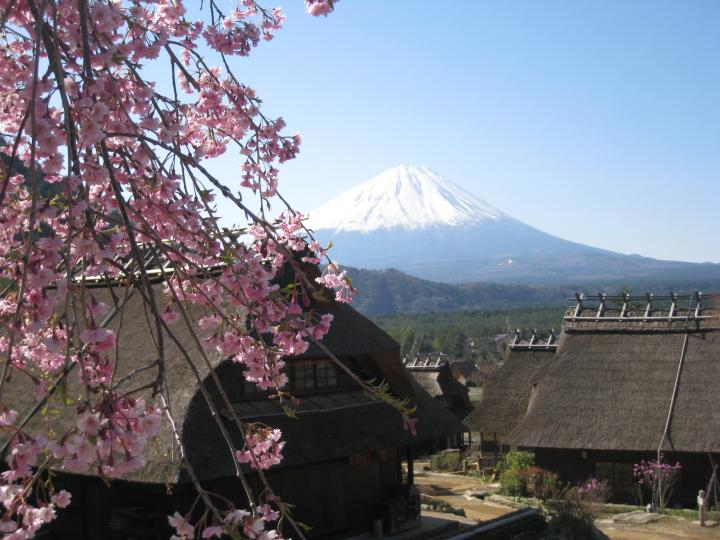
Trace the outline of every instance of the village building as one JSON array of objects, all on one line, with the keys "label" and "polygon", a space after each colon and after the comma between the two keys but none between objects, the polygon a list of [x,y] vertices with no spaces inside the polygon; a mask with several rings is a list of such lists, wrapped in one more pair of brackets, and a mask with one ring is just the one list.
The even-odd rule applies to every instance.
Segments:
[{"label": "village building", "polygon": [[454,379],[455,379],[466,387],[477,387],[481,385],[485,377],[483,371],[478,366],[474,360],[459,358],[449,358],[448,361],[451,373]]},{"label": "village building", "polygon": [[464,418],[473,409],[468,395],[469,391],[465,383],[465,373],[473,377],[478,368],[473,370],[463,363],[451,362],[445,355],[436,353],[403,358],[403,364],[415,381],[430,395],[460,419]]},{"label": "village building", "polygon": [[[405,368],[414,382],[459,420],[465,418],[472,409],[468,388],[456,378],[447,359],[442,354],[436,354],[403,358]],[[431,452],[448,448],[460,448],[463,444],[465,428],[461,433],[455,433],[443,439],[436,439],[420,446],[419,450]]]},{"label": "village building", "polygon": [[[641,297],[601,295],[593,300],[578,295],[576,304],[567,311],[555,353],[527,352],[543,365],[536,371],[521,362],[520,350],[508,350],[509,359],[521,372],[503,368],[487,391],[485,409],[477,424],[468,419],[471,428],[502,433],[502,443],[508,447],[534,450],[537,466],[556,471],[564,481],[580,481],[593,477],[608,480],[616,501],[634,502],[636,491],[632,466],[642,460],[655,460],[659,450],[667,463],[680,463],[682,468],[672,503],[693,507],[699,489],[705,489],[715,465],[720,464],[720,409],[717,405],[718,382],[720,378],[720,314],[715,299],[696,294],[691,296]],[[492,424],[493,413],[507,421],[504,425]],[[511,405],[502,404],[500,397],[506,391]]]},{"label": "village building", "polygon": [[483,384],[481,398],[476,407],[464,420],[465,425],[473,432],[472,441],[474,446],[479,447],[482,468],[493,468],[508,448],[506,437],[517,425],[527,412],[533,389],[551,361],[557,348],[557,335],[552,331],[546,336],[539,335],[535,330],[530,337],[523,338],[519,329],[508,346],[502,366],[488,377]]},{"label": "village building", "polygon": [[[235,463],[199,389],[193,370],[199,373],[236,447],[242,447],[242,439],[230,417],[236,415],[246,422],[259,422],[282,430],[285,443],[282,463],[264,472],[276,496],[293,505],[293,518],[310,526],[309,538],[372,530],[374,521],[381,520],[387,533],[419,524],[419,497],[413,485],[413,446],[426,440],[452,436],[465,428],[409,377],[400,360],[398,343],[348,305],[329,301],[317,307],[318,313],[333,313],[334,321],[322,342],[351,371],[366,380],[387,381],[393,394],[417,404],[417,437],[403,429],[401,416],[391,407],[366,395],[314,344],[303,355],[286,358],[290,381],[288,389],[302,401],[296,408],[296,419],[287,416],[280,405],[243,379],[241,367],[218,354],[210,355],[210,365],[205,365],[189,332],[177,331],[177,343],[165,338],[167,391],[180,436],[184,441],[189,462],[205,489],[227,498],[241,508],[247,506],[236,476]],[[158,539],[170,536],[167,517],[176,511],[187,512],[197,498],[186,467],[182,465],[174,435],[167,421],[148,449],[146,466],[121,480],[100,479],[96,470],[81,474],[55,473],[54,485],[72,491],[72,504],[61,511],[48,532],[48,538],[135,539]],[[116,286],[87,289],[99,300],[112,307],[118,299],[124,306],[106,325],[119,333],[116,381],[135,371],[131,388],[122,382],[118,390],[125,391],[151,383],[156,375],[155,369],[143,369],[157,354],[141,294],[130,288]],[[35,402],[32,385],[22,376],[5,387],[4,399],[19,410],[19,424],[28,432],[39,435],[52,428],[58,432],[71,429],[76,418],[72,413],[79,390],[77,369],[55,381],[50,401]],[[213,370],[222,382],[233,409],[227,409],[211,376]],[[255,472],[244,466],[255,495],[263,491],[263,485]],[[189,362],[181,351],[194,351]],[[8,440],[1,441],[3,454],[8,450]],[[141,394],[150,400],[150,389]],[[285,523],[285,535],[293,535]],[[159,284],[155,294],[161,299]]]}]

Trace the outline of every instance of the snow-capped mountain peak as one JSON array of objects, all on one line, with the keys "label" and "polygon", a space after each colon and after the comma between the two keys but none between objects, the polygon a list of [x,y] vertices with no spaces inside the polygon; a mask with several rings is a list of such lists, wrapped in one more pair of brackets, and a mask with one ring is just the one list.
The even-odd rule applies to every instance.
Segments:
[{"label": "snow-capped mountain peak", "polygon": [[353,231],[366,232],[382,229],[400,228],[410,230],[442,225],[461,226],[509,217],[484,201],[424,166],[399,165],[345,192],[310,212],[308,223],[310,227],[317,230]]}]

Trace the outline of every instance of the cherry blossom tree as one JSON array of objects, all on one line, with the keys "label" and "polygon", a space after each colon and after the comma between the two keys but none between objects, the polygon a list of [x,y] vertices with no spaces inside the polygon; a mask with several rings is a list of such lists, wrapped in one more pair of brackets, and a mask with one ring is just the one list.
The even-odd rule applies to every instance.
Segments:
[{"label": "cherry blossom tree", "polygon": [[[231,68],[232,56],[246,56],[263,40],[271,40],[285,19],[280,8],[266,9],[252,0],[238,0],[234,10],[225,12],[217,0],[198,0],[203,20],[189,20],[184,0],[0,0],[0,130],[2,139],[0,175],[0,428],[11,441],[0,483],[0,531],[12,539],[30,538],[70,502],[72,493],[36,488],[51,468],[73,472],[96,471],[110,479],[143,468],[145,450],[164,422],[176,426],[165,388],[165,337],[195,331],[206,349],[233,359],[251,383],[285,398],[284,358],[306,351],[309,342],[321,339],[330,328],[331,315],[318,316],[309,307],[308,297],[318,285],[335,291],[337,301],[349,301],[353,287],[333,263],[314,281],[301,271],[300,261],[318,264],[327,255],[278,191],[278,165],[297,156],[301,136],[284,134],[285,121],[266,115],[254,90],[237,79]],[[246,442],[239,448],[226,436],[227,449],[237,461],[237,478],[247,496],[246,509],[217,503],[193,475],[189,461],[185,464],[208,518],[200,524],[177,512],[167,519],[178,538],[236,536],[271,538],[281,535],[272,524],[282,516],[294,529],[289,534],[303,537],[283,503],[259,501],[249,489],[241,462],[260,473],[282,459],[283,438],[277,429],[244,424],[236,417],[233,421]],[[156,356],[143,368],[156,371],[150,400],[118,390],[113,352],[123,346],[104,320],[111,307],[97,300],[85,284],[91,279],[112,283],[121,278],[131,284],[150,312],[148,331],[156,336]],[[48,395],[51,381],[64,374],[78,378],[85,397],[77,403],[75,424],[69,431],[42,438],[26,432],[14,404],[6,401],[3,390],[25,376],[34,382],[38,402]],[[228,199],[246,219],[247,227],[230,235],[219,226],[215,206],[218,197]],[[217,178],[208,170],[209,160],[230,153],[242,173],[230,179]],[[158,301],[146,265],[148,256],[162,263],[164,301]],[[413,428],[406,404],[391,397],[386,387],[357,382],[394,405]],[[305,0],[308,15],[328,15],[335,0]],[[172,81],[172,90],[163,93],[147,68],[149,62],[168,71],[160,75]],[[294,283],[280,288],[274,278],[284,265],[293,266]],[[278,218],[270,218],[270,203],[285,208]],[[203,310],[199,320],[190,316],[190,308]],[[176,436],[184,460],[183,440]]]}]

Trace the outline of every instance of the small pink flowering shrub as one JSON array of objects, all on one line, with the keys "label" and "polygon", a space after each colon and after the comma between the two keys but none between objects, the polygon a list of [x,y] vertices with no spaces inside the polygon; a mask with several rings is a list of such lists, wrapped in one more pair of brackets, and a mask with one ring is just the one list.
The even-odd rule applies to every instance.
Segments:
[{"label": "small pink flowering shrub", "polygon": [[601,480],[591,477],[577,486],[576,486],[574,490],[578,500],[590,503],[605,503],[610,499],[611,493],[611,488],[609,482],[606,480]]},{"label": "small pink flowering shrub", "polygon": [[659,460],[643,460],[633,465],[633,473],[636,483],[636,492],[638,500],[641,505],[648,501],[657,509],[664,509],[667,505],[676,484],[679,479],[682,468],[680,463],[671,464],[664,461],[664,457],[661,453]]}]

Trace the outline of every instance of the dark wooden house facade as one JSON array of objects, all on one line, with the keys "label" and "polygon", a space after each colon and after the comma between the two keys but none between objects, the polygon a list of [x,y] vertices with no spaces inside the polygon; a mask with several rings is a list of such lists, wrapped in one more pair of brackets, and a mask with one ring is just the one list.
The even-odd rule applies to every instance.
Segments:
[{"label": "dark wooden house facade", "polygon": [[669,463],[681,462],[682,468],[672,503],[693,506],[699,489],[705,489],[714,465],[720,464],[720,409],[717,398],[720,381],[720,312],[717,308],[717,299],[694,295],[690,297],[609,297],[602,295],[594,300],[578,296],[578,302],[567,311],[555,353],[508,351],[508,362],[486,388],[486,395],[477,418],[468,418],[468,424],[503,433],[502,440],[508,446],[535,450],[537,465],[556,471],[566,481],[581,481],[591,476],[609,480],[615,500],[630,502],[636,500],[632,465],[642,460],[655,460],[659,449]]},{"label": "dark wooden house facade", "polygon": [[[386,404],[367,397],[316,345],[300,356],[286,359],[291,391],[301,399],[296,418],[289,418],[277,404],[244,380],[241,367],[218,355],[210,356],[210,367],[198,357],[192,359],[220,413],[222,420],[238,448],[243,444],[230,418],[233,412],[245,421],[257,421],[282,430],[285,443],[283,463],[265,472],[275,494],[294,506],[293,517],[311,527],[310,538],[372,529],[373,520],[382,519],[388,531],[412,525],[419,512],[418,496],[402,473],[402,463],[412,459],[409,449],[419,441],[452,435],[464,428],[456,418],[440,406],[409,377],[400,360],[398,344],[374,324],[347,305],[330,302],[319,309],[319,313],[333,313],[334,321],[323,342],[344,364],[363,379],[387,380],[396,396],[410,399],[417,404],[417,438],[403,429],[400,415]],[[170,534],[166,516],[191,509],[196,495],[180,459],[174,435],[166,422],[148,452],[146,466],[123,480],[106,481],[93,474],[67,474],[57,470],[56,484],[73,492],[72,505],[58,513],[47,538],[138,539],[167,538]],[[166,377],[170,404],[187,451],[187,457],[204,488],[246,507],[232,459],[196,382],[191,366],[171,339],[166,339]],[[127,297],[121,316],[108,323],[119,333],[118,380],[152,360],[157,353],[148,327],[146,309],[139,294],[117,287],[113,290],[94,288],[91,293],[112,306],[111,294],[120,299]],[[7,385],[4,398],[18,407],[25,430],[38,434],[72,427],[72,396],[77,394],[77,373],[70,372],[61,392],[56,391],[48,403],[34,404],[32,386]],[[226,408],[211,377],[211,368],[223,382],[234,411]],[[155,378],[154,370],[145,370],[132,379],[135,388]],[[189,351],[198,351],[192,337],[178,331],[179,343]],[[256,494],[262,490],[259,479],[248,469],[249,480]]]}]

